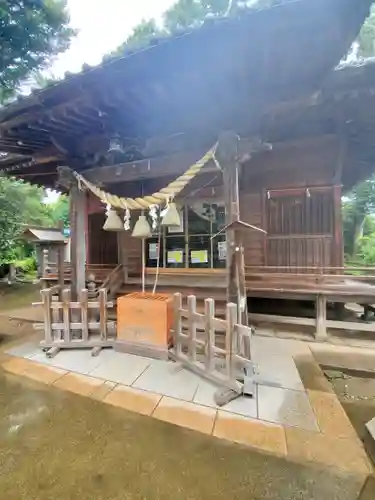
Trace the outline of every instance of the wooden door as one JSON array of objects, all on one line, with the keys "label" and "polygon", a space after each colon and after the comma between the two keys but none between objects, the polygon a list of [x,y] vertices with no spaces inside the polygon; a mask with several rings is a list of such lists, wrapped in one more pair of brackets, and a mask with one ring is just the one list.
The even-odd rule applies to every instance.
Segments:
[{"label": "wooden door", "polygon": [[332,186],[325,188],[313,188],[270,191],[265,192],[266,201],[265,205],[266,209],[267,238],[266,253],[268,266],[282,266],[284,271],[291,270],[319,267],[333,266],[334,238],[334,199]]}]

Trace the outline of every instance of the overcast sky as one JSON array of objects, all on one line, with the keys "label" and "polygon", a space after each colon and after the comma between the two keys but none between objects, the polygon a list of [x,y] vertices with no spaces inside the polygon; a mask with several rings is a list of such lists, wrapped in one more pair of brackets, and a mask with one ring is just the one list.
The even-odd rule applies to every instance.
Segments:
[{"label": "overcast sky", "polygon": [[[57,77],[62,77],[66,71],[79,72],[83,63],[94,65],[100,63],[104,55],[118,47],[127,37],[135,26],[143,19],[148,19],[152,18],[161,19],[162,14],[176,1],[174,0],[67,0],[70,13],[72,27],[78,29],[79,33],[72,42],[68,51],[58,57],[52,64],[51,73]],[[56,201],[58,194],[48,191],[46,202]]]},{"label": "overcast sky", "polygon": [[94,65],[99,63],[104,55],[117,47],[125,40],[132,30],[142,19],[159,18],[176,0],[67,0],[70,13],[72,27],[79,29],[79,34],[72,42],[70,49],[59,57],[53,64],[51,70],[54,75],[61,77],[65,71],[79,72],[83,63]]}]

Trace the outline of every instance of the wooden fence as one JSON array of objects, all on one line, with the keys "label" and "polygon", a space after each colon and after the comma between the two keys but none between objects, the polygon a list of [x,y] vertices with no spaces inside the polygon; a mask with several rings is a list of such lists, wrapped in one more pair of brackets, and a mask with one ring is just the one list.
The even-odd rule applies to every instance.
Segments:
[{"label": "wooden fence", "polygon": [[[215,301],[209,298],[205,299],[205,314],[197,313],[195,296],[188,296],[187,309],[182,308],[182,295],[178,293],[174,295],[174,344],[171,353],[174,359],[195,373],[210,380],[216,384],[241,394],[243,390],[243,371],[251,362],[251,354],[250,350],[252,329],[237,323],[237,306],[233,304],[227,304],[226,311],[226,320],[215,317]],[[198,338],[197,334],[198,329],[204,330],[204,338]],[[184,332],[183,323],[184,318],[188,321],[187,333]],[[218,347],[222,342],[224,332],[224,347]]]},{"label": "wooden fence", "polygon": [[47,354],[51,356],[57,353],[60,349],[83,348],[91,348],[97,350],[103,347],[112,346],[115,335],[114,322],[108,321],[107,309],[113,307],[113,303],[107,301],[107,292],[104,288],[100,290],[97,298],[90,300],[87,288],[82,290],[78,301],[71,301],[69,289],[61,290],[58,285],[41,291],[42,302],[32,304],[43,308],[44,323],[35,327],[44,331],[44,341],[40,344],[44,348],[50,350]]}]

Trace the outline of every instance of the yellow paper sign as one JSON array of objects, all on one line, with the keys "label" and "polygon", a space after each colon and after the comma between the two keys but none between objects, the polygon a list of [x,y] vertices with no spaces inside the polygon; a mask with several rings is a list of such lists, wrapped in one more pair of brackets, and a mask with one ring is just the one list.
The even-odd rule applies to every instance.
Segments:
[{"label": "yellow paper sign", "polygon": [[208,261],[208,251],[206,250],[194,250],[196,251],[191,251],[191,263],[200,264],[207,263]]},{"label": "yellow paper sign", "polygon": [[179,250],[175,250],[173,251],[168,251],[167,254],[167,261],[168,263],[181,264],[183,263],[183,251]]}]

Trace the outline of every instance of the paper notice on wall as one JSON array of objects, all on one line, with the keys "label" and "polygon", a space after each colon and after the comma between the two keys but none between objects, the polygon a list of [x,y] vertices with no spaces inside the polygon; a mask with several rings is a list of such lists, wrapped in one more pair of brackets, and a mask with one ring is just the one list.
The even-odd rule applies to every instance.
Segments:
[{"label": "paper notice on wall", "polygon": [[175,250],[173,251],[168,251],[167,254],[167,260],[168,264],[182,264],[183,262],[183,251],[181,250]]},{"label": "paper notice on wall", "polygon": [[158,243],[150,243],[149,246],[149,260],[157,260],[158,258],[159,251],[159,247]]},{"label": "paper notice on wall", "polygon": [[220,241],[222,242],[218,242],[218,252],[219,260],[223,261],[226,260],[227,249],[226,245],[226,241]]},{"label": "paper notice on wall", "polygon": [[206,250],[193,250],[195,251],[191,251],[190,255],[191,259],[191,263],[196,264],[200,264],[207,263],[208,261],[208,251]]}]

